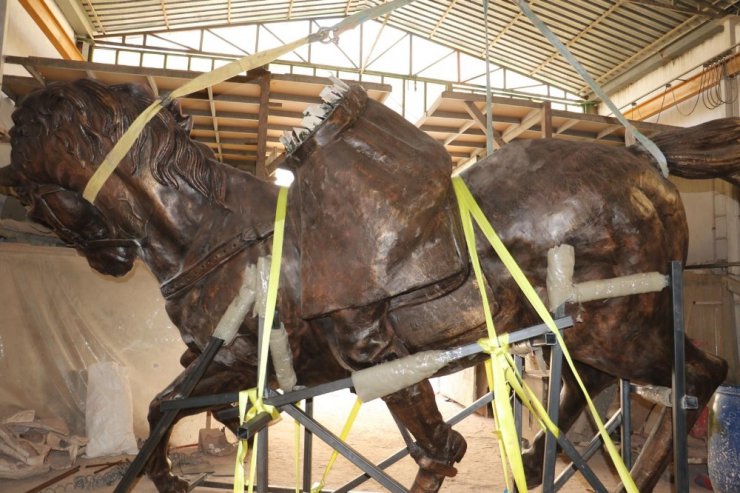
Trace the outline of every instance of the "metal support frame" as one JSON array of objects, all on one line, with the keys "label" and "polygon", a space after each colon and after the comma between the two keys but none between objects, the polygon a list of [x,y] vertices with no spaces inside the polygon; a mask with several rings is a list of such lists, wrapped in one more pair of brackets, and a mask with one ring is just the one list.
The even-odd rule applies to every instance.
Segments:
[{"label": "metal support frame", "polygon": [[[674,459],[674,472],[676,491],[684,492],[689,490],[688,469],[688,436],[686,410],[697,408],[697,397],[686,395],[685,370],[685,339],[683,315],[683,270],[681,262],[673,261],[670,265],[670,279],[674,340],[674,354],[672,378],[672,400]],[[604,445],[598,432],[590,441],[583,452],[579,453],[573,448],[574,456],[567,449],[573,446],[565,439],[566,447],[558,440],[563,450],[573,461],[553,480],[554,469],[557,451],[554,438],[548,433],[546,439],[543,473],[543,493],[552,493],[560,490],[576,471],[580,470],[596,491],[606,491],[602,483],[594,477],[589,479],[589,470],[580,468]],[[630,396],[631,388],[629,380],[620,379],[619,384],[621,407],[604,425],[609,435],[620,426],[622,458],[628,468],[632,467],[631,435],[632,429]],[[551,418],[557,417],[557,407],[559,403],[554,397],[560,393],[560,376],[561,365],[558,361],[560,357],[552,357],[560,348],[556,344],[551,355],[550,380],[548,390],[548,412]],[[556,315],[563,315],[563,306],[556,311]],[[554,412],[549,406],[555,406]],[[598,484],[593,483],[594,478]]]},{"label": "metal support frame", "polygon": [[[149,458],[176,419],[179,409],[173,409],[165,411],[152,432],[116,487],[113,493],[126,493],[130,491]],[[190,395],[220,348],[224,342],[221,338],[211,337],[205,349],[193,364],[194,366],[192,371],[183,382],[180,394],[186,397]]]},{"label": "metal support frame", "polygon": [[[295,419],[305,427],[303,490],[310,491],[311,485],[311,472],[312,440],[314,435],[326,443],[350,461],[363,472],[352,480],[336,489],[335,493],[347,492],[371,478],[392,492],[406,492],[406,489],[384,471],[388,467],[409,454],[409,446],[413,444],[413,440],[405,429],[399,426],[408,446],[375,465],[315,420],[312,415],[314,397],[352,386],[351,378],[347,378],[310,388],[300,389],[283,394],[266,390],[265,403],[277,407]],[[238,393],[228,393],[165,401],[160,409],[175,416],[180,409],[204,407],[235,402],[238,398]],[[510,344],[532,339],[536,343],[553,344],[555,339],[549,336],[549,328],[543,323],[512,332],[509,336]],[[267,439],[260,436],[258,443],[258,464],[260,468],[256,486],[258,492],[279,491],[288,491],[283,488],[270,487],[267,483]],[[494,395],[490,392],[448,420],[447,424],[454,425],[491,402]],[[477,343],[461,347],[455,350],[465,356],[481,351]],[[573,325],[571,317],[561,317],[555,321],[558,329],[562,330]],[[231,485],[209,481],[201,483],[211,488],[222,488],[231,489]],[[515,409],[518,405],[518,420],[517,431],[521,437],[521,404],[515,398]],[[571,444],[558,439],[561,446],[567,453],[572,454],[575,450]],[[306,410],[302,411],[295,404],[306,399]],[[521,358],[518,358],[517,366],[521,368]],[[266,426],[258,433],[266,433]],[[246,432],[251,436],[253,429]],[[218,416],[224,418],[225,413]]]},{"label": "metal support frame", "polygon": [[[372,477],[391,492],[408,491],[383,470],[408,455],[413,442],[406,429],[398,425],[408,446],[375,465],[313,418],[313,397],[353,386],[350,377],[333,382],[282,394],[266,389],[265,401],[290,415],[305,427],[303,489],[309,492],[311,487],[312,436],[317,436],[362,470],[362,474],[334,491],[341,493],[348,492]],[[672,400],[675,480],[677,491],[688,491],[687,410],[696,408],[696,397],[686,396],[685,369],[685,337],[684,332],[682,266],[680,262],[671,262],[670,269],[674,339],[674,360],[672,380]],[[546,436],[543,472],[543,493],[553,493],[559,491],[578,469],[596,492],[606,492],[606,489],[586,463],[604,444],[598,434],[593,437],[582,453],[562,434],[557,438],[548,432]],[[235,402],[238,398],[237,392],[164,401],[161,406],[163,416],[113,493],[127,493],[180,410]],[[510,333],[510,343],[534,339],[551,346],[548,394],[548,415],[557,424],[562,370],[562,349],[543,323]],[[620,380],[621,407],[606,423],[607,432],[611,433],[621,425],[622,456],[628,468],[632,466],[630,404],[630,381]],[[182,395],[188,397],[224,341],[212,337],[185,383]],[[285,490],[268,486],[268,428],[264,426],[259,432],[257,491],[261,493]],[[451,426],[492,401],[493,396],[490,392],[447,421]],[[555,479],[555,465],[558,444],[572,461]],[[556,324],[559,330],[572,326],[573,322],[561,306],[556,311]],[[515,397],[514,408],[517,432],[521,438],[522,416],[521,402]],[[473,344],[457,349],[463,354],[468,355],[480,350]],[[231,487],[224,484],[206,481],[209,487]],[[306,410],[302,411],[295,405],[302,400],[306,400]],[[516,357],[517,367],[521,370],[522,358]]]}]

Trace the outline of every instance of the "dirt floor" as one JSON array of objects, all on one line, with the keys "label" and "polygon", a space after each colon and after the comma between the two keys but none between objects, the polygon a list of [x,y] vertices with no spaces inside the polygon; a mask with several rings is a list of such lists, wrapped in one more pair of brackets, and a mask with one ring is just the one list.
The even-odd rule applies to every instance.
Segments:
[{"label": "dirt floor", "polygon": [[[455,492],[505,491],[498,445],[493,435],[492,420],[478,415],[473,415],[454,427],[464,435],[468,443],[467,455],[458,466],[458,475],[445,481],[442,491]],[[92,465],[114,462],[120,458],[99,458],[80,461],[80,471],[41,490],[33,489],[64,471],[52,472],[44,476],[25,480],[0,480],[0,493],[16,493],[35,491],[53,493],[86,491],[103,493],[112,491],[121,474],[122,466],[105,467]],[[381,400],[364,404],[347,439],[349,445],[375,463],[379,462],[404,447],[404,443],[395,424]],[[294,421],[286,415],[282,420],[269,428],[269,481],[271,485],[295,489]],[[233,479],[235,453],[220,457],[201,453],[196,445],[173,450],[173,468],[178,475],[195,478],[201,473],[208,472],[207,480],[230,483]],[[345,390],[315,400],[315,417],[328,429],[338,435],[354,402],[354,396]],[[325,490],[336,489],[359,474],[360,470],[340,455],[327,477]],[[330,448],[314,437],[312,473],[313,482],[321,479],[331,454]],[[388,469],[390,475],[403,485],[410,486],[416,473],[416,464],[407,457]],[[602,456],[598,454],[590,463],[600,478],[611,491],[617,484],[615,475]],[[710,490],[700,484],[706,474],[706,465],[690,465],[691,492],[705,492]],[[561,491],[571,493],[592,491],[580,474],[576,474]],[[461,406],[438,396],[438,404],[446,419],[460,411]],[[702,440],[691,439],[689,457],[705,458],[706,448]],[[139,493],[155,493],[155,488],[148,479],[142,477],[132,491]],[[367,481],[353,491],[384,491],[383,487],[374,481]],[[667,472],[655,491],[661,493],[674,492]],[[214,492],[219,490],[198,486],[193,491]]]}]

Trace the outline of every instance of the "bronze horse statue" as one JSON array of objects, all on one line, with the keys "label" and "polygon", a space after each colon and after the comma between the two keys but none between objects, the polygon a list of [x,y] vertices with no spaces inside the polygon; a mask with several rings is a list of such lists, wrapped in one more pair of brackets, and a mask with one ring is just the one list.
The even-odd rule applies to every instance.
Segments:
[{"label": "bronze horse statue", "polygon": [[[284,158],[284,164],[296,168],[297,180],[290,189],[278,308],[288,334],[299,385],[313,385],[345,377],[348,372],[427,349],[454,347],[486,336],[479,295],[459,233],[449,176],[452,164],[441,145],[355,87],[306,141]],[[161,283],[167,311],[188,347],[180,362],[187,368],[150,404],[149,421],[153,428],[161,417],[160,402],[175,397],[223,312],[239,290],[246,267],[269,254],[278,187],[216,161],[212,153],[189,138],[189,126],[175,102],[152,119],[92,205],[80,195],[95,169],[135,117],[154,100],[147,89],[133,85],[107,86],[91,80],[52,84],[29,95],[13,113],[12,164],[1,171],[0,185],[11,186],[35,219],[51,227],[102,273],[122,276],[139,256]],[[488,218],[536,289],[545,296],[546,255],[551,246],[571,244],[576,250],[575,282],[653,271],[666,273],[670,260],[686,260],[687,224],[678,191],[658,170],[651,156],[639,146],[615,148],[594,144],[545,139],[510,143],[461,175]],[[576,325],[565,332],[565,340],[591,395],[596,395],[619,376],[637,383],[670,386],[673,341],[669,292],[663,291],[566,306]],[[443,422],[427,380],[383,397],[391,412],[417,439],[419,470],[411,491],[436,492],[466,451],[465,439]],[[726,119],[654,136],[673,173],[694,178],[720,177],[740,183],[740,119]],[[256,386],[256,318],[247,316],[232,344],[222,347],[192,395],[231,392]],[[484,241],[477,242],[497,331],[511,331],[540,322],[500,261]],[[670,412],[661,419],[631,471],[639,491],[651,491],[672,456]],[[727,363],[686,341],[687,392],[697,397],[701,409],[726,375]],[[171,474],[167,459],[167,436],[147,463],[146,472],[161,492],[187,492],[187,483]],[[558,425],[567,431],[585,405],[584,398],[566,369]],[[538,483],[544,446],[541,435],[525,453],[528,481]],[[445,370],[452,371],[481,360],[471,357]],[[691,426],[699,412],[691,410],[688,420]]]}]

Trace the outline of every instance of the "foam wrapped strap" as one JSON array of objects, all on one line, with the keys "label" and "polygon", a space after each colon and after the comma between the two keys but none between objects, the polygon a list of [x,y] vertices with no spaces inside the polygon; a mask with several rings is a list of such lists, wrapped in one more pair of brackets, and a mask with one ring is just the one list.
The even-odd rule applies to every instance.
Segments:
[{"label": "foam wrapped strap", "polygon": [[432,376],[443,367],[450,362],[452,357],[448,351],[432,350],[421,352],[352,373],[352,380],[357,396],[364,402],[368,402],[373,399],[387,395],[415,384]]},{"label": "foam wrapped strap", "polygon": [[547,283],[548,305],[549,310],[553,311],[567,301],[571,301],[573,293],[574,253],[574,249],[571,245],[563,244],[548,250],[547,257],[548,261],[547,272]]},{"label": "foam wrapped strap", "polygon": [[293,367],[292,358],[292,354],[289,343],[288,335],[282,323],[279,328],[271,330],[270,337],[270,354],[280,388],[286,392],[290,391],[297,385],[297,378]]},{"label": "foam wrapped strap", "polygon": [[568,244],[549,249],[548,254],[547,281],[548,307],[551,312],[564,303],[569,302],[581,303],[595,300],[660,291],[669,285],[669,281],[666,275],[656,272],[640,273],[608,279],[588,281],[576,284],[573,283],[574,264],[574,248]]},{"label": "foam wrapped strap", "polygon": [[579,303],[594,300],[659,291],[663,289],[669,285],[667,276],[656,272],[650,272],[624,276],[616,278],[579,283],[574,285],[573,294],[573,301]]},{"label": "foam wrapped strap", "polygon": [[248,265],[245,270],[243,283],[238,293],[229,305],[219,321],[212,336],[223,340],[225,345],[230,344],[236,336],[238,330],[255,301],[256,269],[254,265]]}]

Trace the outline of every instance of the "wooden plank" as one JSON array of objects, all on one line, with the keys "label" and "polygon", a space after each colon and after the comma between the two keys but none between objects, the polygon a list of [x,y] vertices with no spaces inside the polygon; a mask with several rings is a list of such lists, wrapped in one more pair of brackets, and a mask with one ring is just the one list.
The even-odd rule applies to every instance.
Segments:
[{"label": "wooden plank", "polygon": [[[472,101],[464,101],[466,109],[475,122],[487,135],[487,124],[485,115],[475,105]],[[493,145],[494,149],[500,149],[505,143],[500,133],[496,129],[492,129],[493,137]]]},{"label": "wooden plank", "polygon": [[271,96],[270,91],[270,80],[271,74],[266,71],[260,78],[260,104],[258,124],[256,174],[257,178],[268,179],[268,174],[266,165],[268,118],[268,113],[269,109],[268,104]]},{"label": "wooden plank", "polygon": [[[639,104],[624,112],[625,117],[629,119],[644,120],[693,97],[698,95],[701,92],[716,86],[716,83],[709,86],[702,83],[708,79],[714,80],[718,83],[719,82],[716,78],[706,77],[706,73],[717,68],[710,68],[690,78],[673,85],[667,86],[665,90],[649,99]],[[729,78],[735,76],[740,70],[740,52],[731,57],[726,62],[726,74]]]},{"label": "wooden plank", "polygon": [[207,90],[209,101],[209,107],[212,118],[212,124],[215,138],[216,150],[216,154],[219,161],[223,162],[223,156],[221,144],[219,140],[219,136],[218,121],[215,103],[213,99],[213,92],[212,87],[208,86]]},{"label": "wooden plank", "polygon": [[444,144],[445,146],[449,144],[463,134],[476,123],[472,120],[465,123],[461,126],[454,132],[445,139]]},{"label": "wooden plank", "polygon": [[598,140],[602,139],[616,131],[624,127],[620,124],[621,125],[614,125],[608,126],[602,130],[596,135],[595,139]]},{"label": "wooden plank", "polygon": [[542,134],[542,138],[552,138],[553,133],[552,132],[552,109],[550,101],[544,101],[542,107],[541,122]]},{"label": "wooden plank", "polygon": [[64,59],[82,61],[84,58],[76,45],[74,40],[70,37],[57,17],[43,0],[19,0],[19,2],[24,8],[54,47]]},{"label": "wooden plank", "polygon": [[541,107],[539,107],[529,112],[519,124],[510,127],[504,132],[502,136],[505,142],[509,142],[514,139],[540,122],[543,111]]},{"label": "wooden plank", "polygon": [[558,127],[555,133],[560,134],[571,128],[576,125],[579,121],[579,120],[575,118],[571,118]]}]

